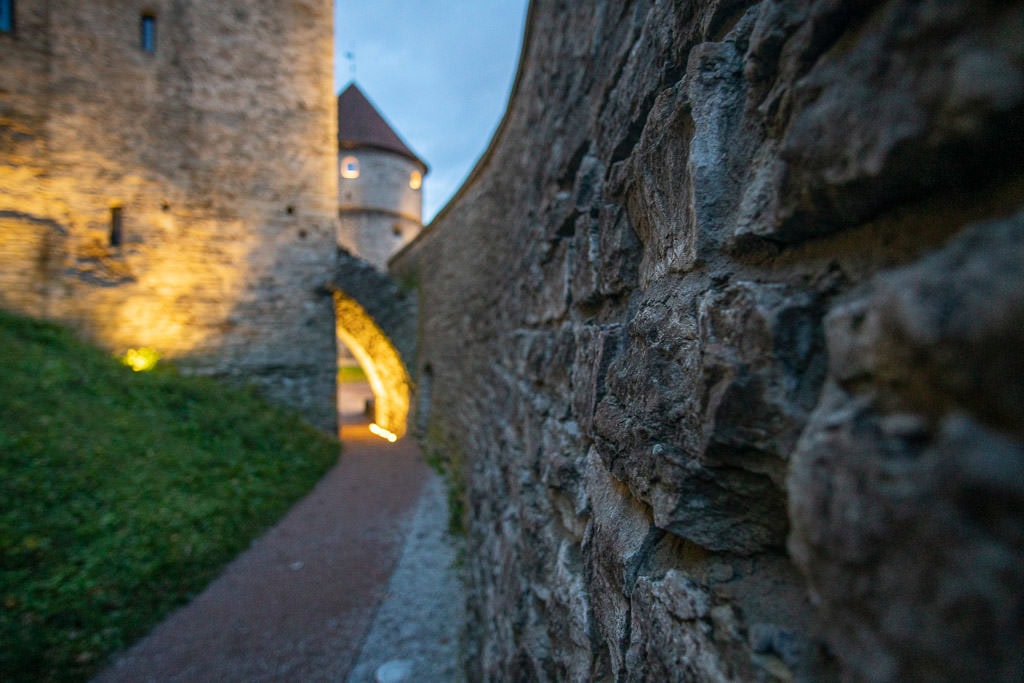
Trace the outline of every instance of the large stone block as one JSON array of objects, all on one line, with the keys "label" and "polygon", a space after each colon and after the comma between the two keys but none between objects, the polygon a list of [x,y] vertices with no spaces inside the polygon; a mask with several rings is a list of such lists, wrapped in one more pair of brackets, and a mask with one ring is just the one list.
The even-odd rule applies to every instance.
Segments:
[{"label": "large stone block", "polygon": [[1014,4],[956,2],[904,2],[816,3],[801,7],[799,3],[764,2],[747,58],[746,75],[772,86],[762,100],[748,105],[753,122],[763,120],[769,133],[744,199],[747,210],[739,218],[739,234],[793,241],[852,226],[895,204],[944,188],[980,185],[1020,170],[1021,122],[1024,112],[1024,69],[1021,65],[1021,44],[1009,27],[1022,25],[1024,9]]},{"label": "large stone block", "polygon": [[699,304],[690,303],[699,295],[684,290],[644,302],[629,326],[630,343],[608,370],[605,394],[595,416],[595,433],[600,453],[611,471],[654,508],[656,524],[708,548],[745,552],[783,543],[786,530],[785,503],[781,492],[788,456],[816,399],[824,373],[823,336],[820,327],[820,307],[813,294],[788,291],[785,286],[740,282],[723,290],[704,293]]},{"label": "large stone block", "polygon": [[865,297],[838,307],[829,317],[830,378],[824,396],[799,444],[788,483],[793,530],[789,545],[819,604],[837,653],[858,676],[873,680],[1018,680],[1024,671],[1024,626],[1020,586],[1024,584],[1024,540],[1018,523],[1024,507],[1024,452],[1019,411],[1024,372],[1019,354],[1024,326],[1024,297],[1019,286],[1024,269],[1024,223],[1020,214],[1002,221],[973,226],[941,250],[908,267],[878,275]]},{"label": "large stone block", "polygon": [[768,475],[777,485],[782,486],[788,457],[806,421],[807,415],[816,402],[825,373],[824,335],[821,326],[821,303],[813,292],[794,290],[784,285],[739,282],[710,292],[701,299],[699,316],[702,344],[703,394],[706,443],[704,457],[707,462],[721,466],[734,466]]}]

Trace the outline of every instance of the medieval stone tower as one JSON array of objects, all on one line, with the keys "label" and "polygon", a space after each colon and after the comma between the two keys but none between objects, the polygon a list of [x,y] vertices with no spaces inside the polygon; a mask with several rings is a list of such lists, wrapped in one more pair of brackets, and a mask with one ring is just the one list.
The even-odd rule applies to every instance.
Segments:
[{"label": "medieval stone tower", "polygon": [[260,385],[271,399],[301,410],[313,422],[331,429],[334,420],[335,337],[331,296],[322,288],[335,264],[337,193],[333,75],[333,16],[331,0],[212,2],[201,0],[92,0],[88,3],[22,0],[6,4],[0,27],[0,295],[2,307],[62,321],[116,353],[138,345],[151,347],[188,370]]},{"label": "medieval stone tower", "polygon": [[422,182],[429,168],[401,139],[357,86],[353,82],[338,96],[338,191],[339,213],[338,244],[384,271],[391,256],[418,235],[422,228]]}]

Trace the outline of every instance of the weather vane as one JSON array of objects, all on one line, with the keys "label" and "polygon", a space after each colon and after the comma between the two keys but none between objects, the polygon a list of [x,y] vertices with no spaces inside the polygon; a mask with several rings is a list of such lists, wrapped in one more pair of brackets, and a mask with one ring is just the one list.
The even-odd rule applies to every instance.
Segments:
[{"label": "weather vane", "polygon": [[356,66],[355,55],[353,51],[346,51],[345,55],[345,59],[349,61],[349,67],[351,79],[355,81],[356,73]]}]

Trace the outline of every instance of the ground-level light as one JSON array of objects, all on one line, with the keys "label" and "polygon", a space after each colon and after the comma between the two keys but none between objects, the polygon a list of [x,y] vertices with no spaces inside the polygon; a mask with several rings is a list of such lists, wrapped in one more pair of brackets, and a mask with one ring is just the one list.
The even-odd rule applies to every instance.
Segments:
[{"label": "ground-level light", "polygon": [[369,426],[369,430],[374,434],[392,443],[396,442],[398,437],[393,433],[375,423],[371,423]]}]

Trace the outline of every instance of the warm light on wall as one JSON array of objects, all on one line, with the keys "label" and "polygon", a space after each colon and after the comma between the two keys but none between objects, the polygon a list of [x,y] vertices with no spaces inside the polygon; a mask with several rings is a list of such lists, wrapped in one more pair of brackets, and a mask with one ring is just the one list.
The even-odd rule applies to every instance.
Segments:
[{"label": "warm light on wall", "polygon": [[367,312],[355,300],[337,290],[334,294],[338,338],[350,351],[364,371],[374,395],[374,421],[377,428],[399,438],[405,433],[409,407],[410,380],[404,364],[397,350]]},{"label": "warm light on wall", "polygon": [[[209,326],[195,324],[195,310],[187,304],[191,297],[201,298],[205,293],[203,279],[210,277],[210,271],[195,267],[191,262],[174,263],[173,259],[155,258],[148,262],[145,270],[138,270],[134,286],[122,288],[118,305],[106,310],[96,318],[96,338],[101,344],[116,349],[134,345],[159,348],[165,357],[174,358],[186,355],[194,349],[203,347],[210,332]],[[235,300],[222,294],[223,289],[217,288],[217,310],[226,316]],[[225,284],[240,280],[241,273],[225,270],[217,273]]]},{"label": "warm light on wall", "polygon": [[418,171],[413,171],[410,175],[409,185],[410,189],[415,190],[419,190],[422,186],[422,174]]},{"label": "warm light on wall", "polygon": [[375,423],[371,423],[369,426],[369,431],[375,435],[380,437],[392,443],[396,442],[398,437],[393,433],[381,427]]},{"label": "warm light on wall", "polygon": [[[170,208],[180,203],[179,189],[171,185],[155,188],[151,178],[120,172],[117,183],[104,188],[103,200],[91,195],[76,173],[61,171],[40,184],[36,163],[15,157],[16,166],[0,166],[0,189],[8,215],[0,217],[0,252],[5,260],[0,268],[1,302],[10,309],[70,322],[92,341],[120,355],[126,348],[158,348],[163,359],[179,359],[219,343],[224,321],[231,315],[256,268],[249,256],[258,242],[245,221],[177,213]],[[108,158],[98,151],[77,149],[74,164],[84,169],[116,169],[121,160]],[[124,206],[124,246],[119,250],[110,249],[111,208]],[[216,241],[217,259],[211,258],[206,241]],[[217,235],[242,235],[246,237],[220,240]],[[29,134],[32,130],[15,125],[12,130]],[[38,263],[49,264],[45,273],[39,269]],[[53,224],[49,231],[39,229],[42,224]]]},{"label": "warm light on wall", "polygon": [[[166,249],[125,257],[134,281],[111,291],[109,305],[96,305],[92,336],[102,345],[116,350],[132,347],[146,346],[159,349],[164,358],[180,359],[210,348],[222,333],[217,324],[230,317],[255,267],[250,259],[251,243],[248,239],[237,239],[217,244],[223,261],[217,263],[197,262],[196,258],[202,251]],[[219,222],[216,226],[195,220],[191,229],[199,236],[214,234],[214,230],[228,234],[241,234],[244,224],[241,220]],[[169,215],[158,210],[148,215],[158,220],[170,220]],[[96,292],[97,299],[106,293]],[[131,259],[140,259],[135,265]]]}]

